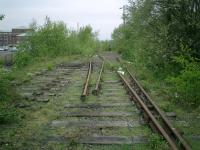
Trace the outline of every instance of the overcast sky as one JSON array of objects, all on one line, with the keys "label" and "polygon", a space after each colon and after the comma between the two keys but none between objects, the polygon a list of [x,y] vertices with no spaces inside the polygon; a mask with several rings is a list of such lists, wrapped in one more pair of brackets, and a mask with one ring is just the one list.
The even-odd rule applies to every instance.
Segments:
[{"label": "overcast sky", "polygon": [[118,8],[123,6],[128,0],[0,0],[0,14],[5,14],[5,18],[0,24],[0,30],[11,30],[11,28],[15,27],[28,26],[33,19],[37,20],[37,24],[43,24],[45,16],[49,16],[53,20],[61,20],[65,22],[69,27],[77,28],[77,23],[81,26],[89,24],[92,26],[95,31],[99,31],[99,39],[110,39],[113,29],[123,22],[121,21],[122,10]]}]

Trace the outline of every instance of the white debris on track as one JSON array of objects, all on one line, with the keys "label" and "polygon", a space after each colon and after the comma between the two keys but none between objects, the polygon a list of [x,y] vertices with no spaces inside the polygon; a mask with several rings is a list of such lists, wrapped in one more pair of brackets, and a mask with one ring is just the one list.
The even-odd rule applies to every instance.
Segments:
[{"label": "white debris on track", "polygon": [[117,72],[123,75],[125,74],[125,73],[121,67],[119,67]]}]

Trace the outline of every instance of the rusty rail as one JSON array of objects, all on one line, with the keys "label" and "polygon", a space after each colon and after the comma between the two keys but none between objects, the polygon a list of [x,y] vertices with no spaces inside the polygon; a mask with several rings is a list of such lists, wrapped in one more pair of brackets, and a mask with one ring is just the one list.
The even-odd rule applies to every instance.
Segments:
[{"label": "rusty rail", "polygon": [[155,129],[156,127],[156,129],[164,138],[169,144],[173,150],[178,150],[178,148],[174,142],[166,132],[160,124],[156,119],[149,109],[137,94],[132,88],[125,78],[119,73],[118,74],[126,87],[131,94],[136,99],[134,99],[137,104],[139,104],[142,109],[148,117],[148,122],[153,124],[151,125],[153,125]]},{"label": "rusty rail", "polygon": [[101,83],[100,85],[101,80],[104,67],[104,61],[103,61],[99,75],[97,80],[95,89],[91,92],[93,93],[91,94],[98,95],[101,88]]},{"label": "rusty rail", "polygon": [[83,93],[82,91],[81,99],[84,100],[88,94],[88,90],[89,82],[92,70],[92,63],[90,60],[89,65],[88,72],[87,73],[86,80],[84,84]]},{"label": "rusty rail", "polygon": [[161,110],[159,108],[153,101],[150,97],[142,87],[138,81],[136,79],[131,73],[127,67],[127,71],[130,77],[131,77],[131,81],[136,85],[139,90],[139,91],[137,89],[137,93],[138,92],[142,93],[146,98],[147,101],[142,101],[148,105],[150,104],[152,110],[160,117],[160,122],[161,120],[163,125],[164,123],[164,129],[173,140],[176,144],[176,145],[180,145],[180,148],[184,150],[189,150],[191,149],[187,142],[185,141],[178,131],[174,128],[170,122],[165,116]]}]

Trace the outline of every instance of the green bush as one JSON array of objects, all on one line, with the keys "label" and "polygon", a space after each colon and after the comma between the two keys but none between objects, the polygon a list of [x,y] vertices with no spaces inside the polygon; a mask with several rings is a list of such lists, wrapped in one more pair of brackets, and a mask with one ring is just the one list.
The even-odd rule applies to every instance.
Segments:
[{"label": "green bush", "polygon": [[52,71],[54,67],[52,64],[48,64],[47,69],[48,71]]},{"label": "green bush", "polygon": [[[175,97],[177,101],[183,104],[189,105],[198,106],[200,105],[200,71],[200,67],[193,64],[191,64],[191,66],[184,69],[179,76],[175,77],[171,77],[170,80],[171,82],[174,86],[174,90],[176,93]],[[193,68],[190,68],[191,67]]]},{"label": "green bush", "polygon": [[19,67],[28,65],[32,60],[32,58],[30,54],[29,53],[29,52],[22,50],[21,50],[17,52],[15,58],[15,63],[16,67],[18,67],[19,69]]},{"label": "green bush", "polygon": [[174,97],[177,102],[185,105],[194,106],[198,107],[200,104],[200,64],[193,58],[192,57],[186,58],[184,56],[180,56],[178,57],[174,57],[175,61],[181,65],[184,69],[180,71],[180,74],[179,74],[174,77],[170,76],[167,80],[169,82],[173,85],[172,91],[174,92]]},{"label": "green bush", "polygon": [[21,43],[20,43],[19,47],[19,51],[16,56],[15,59],[15,63],[17,67],[19,67],[27,65],[31,63],[34,58],[49,57],[54,57],[62,55],[63,55],[86,54],[84,55],[90,54],[96,50],[98,45],[97,33],[93,33],[92,28],[89,26],[82,27],[78,30],[77,31],[67,28],[65,24],[62,22],[53,22],[47,17],[44,25],[40,26],[38,26],[34,25],[32,31],[28,33],[27,39]]}]

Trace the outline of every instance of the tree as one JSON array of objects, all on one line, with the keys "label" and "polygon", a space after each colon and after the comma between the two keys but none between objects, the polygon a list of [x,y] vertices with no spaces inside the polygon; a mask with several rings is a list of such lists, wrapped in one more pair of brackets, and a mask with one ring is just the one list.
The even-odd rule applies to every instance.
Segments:
[{"label": "tree", "polygon": [[3,15],[0,15],[0,20],[4,20],[2,19],[6,16]]},{"label": "tree", "polygon": [[[127,8],[126,22],[125,26],[121,25],[116,29],[115,29],[112,35],[112,48],[119,51],[128,60],[134,62],[134,66],[143,66],[153,72],[155,76],[164,79],[171,77],[171,83],[176,86],[173,86],[180,90],[175,90],[179,97],[183,99],[181,96],[185,96],[185,103],[190,101],[194,104],[200,105],[197,101],[200,97],[195,90],[200,90],[200,86],[195,86],[199,84],[200,52],[200,0],[138,0],[134,1],[130,0]],[[182,65],[182,62],[187,62],[187,65]],[[191,94],[196,97],[187,96]],[[192,86],[187,86],[190,82]],[[196,84],[192,84],[194,80]]]}]

